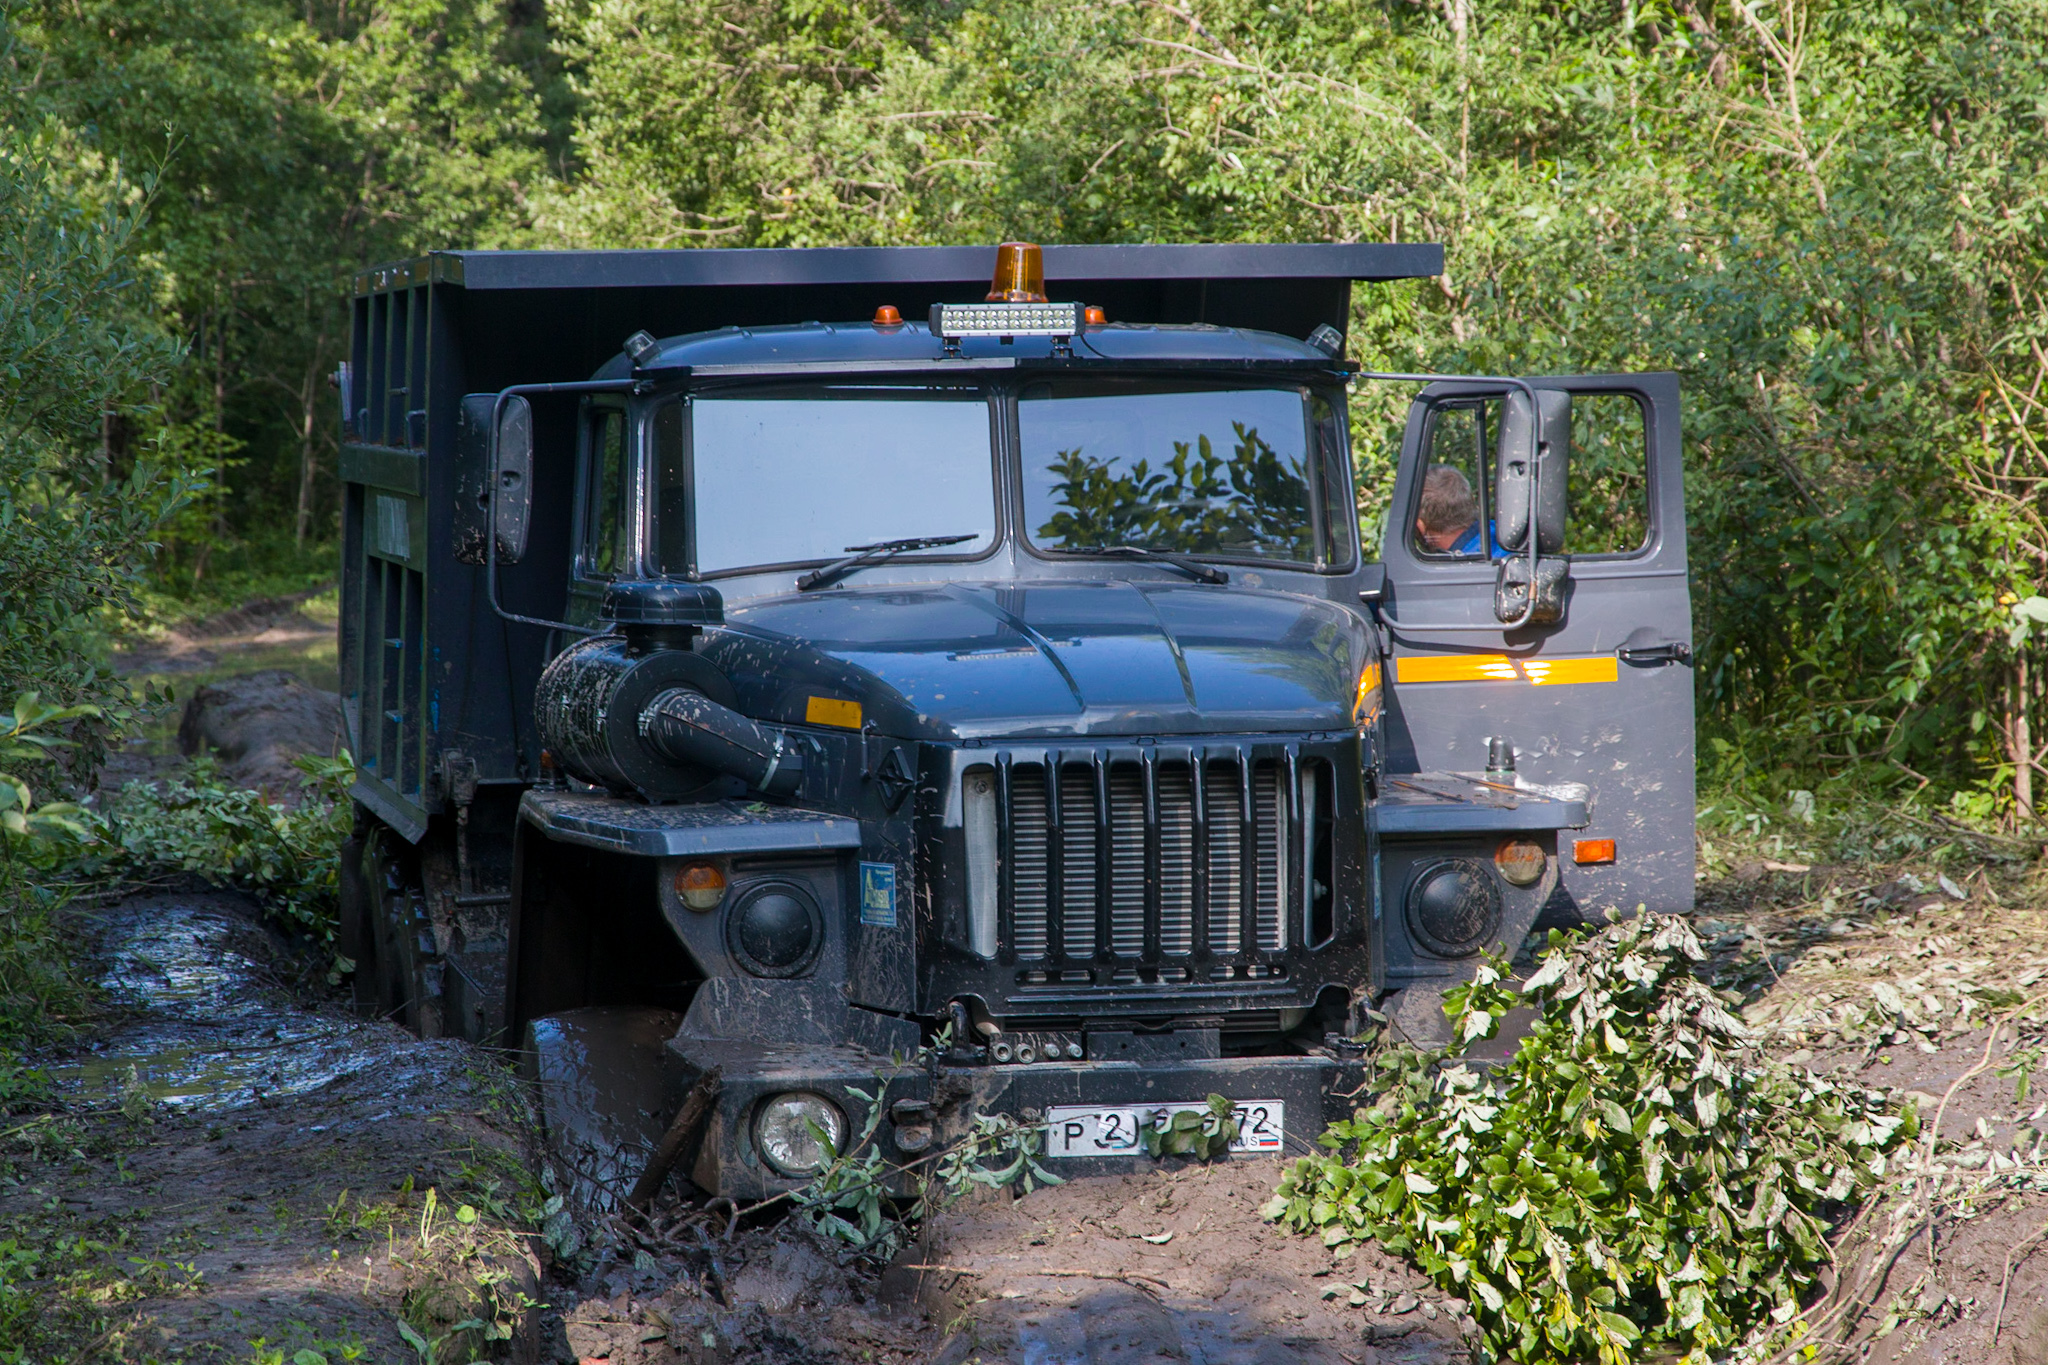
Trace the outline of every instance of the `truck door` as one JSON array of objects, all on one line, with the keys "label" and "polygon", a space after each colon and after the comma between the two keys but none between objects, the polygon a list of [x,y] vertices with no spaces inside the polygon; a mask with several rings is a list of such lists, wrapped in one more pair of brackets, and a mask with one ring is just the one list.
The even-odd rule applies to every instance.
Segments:
[{"label": "truck door", "polygon": [[1495,461],[1507,389],[1479,381],[1432,384],[1412,405],[1383,539],[1384,586],[1378,608],[1390,647],[1385,737],[1388,770],[1478,772],[1488,768],[1489,740],[1504,737],[1512,747],[1517,779],[1541,784],[1583,783],[1590,791],[1588,828],[1559,833],[1561,877],[1546,914],[1597,918],[1605,909],[1683,911],[1693,904],[1694,743],[1691,629],[1685,538],[1678,376],[1671,374],[1543,377],[1528,384],[1571,394],[1564,600],[1560,619],[1505,630],[1496,615]]}]

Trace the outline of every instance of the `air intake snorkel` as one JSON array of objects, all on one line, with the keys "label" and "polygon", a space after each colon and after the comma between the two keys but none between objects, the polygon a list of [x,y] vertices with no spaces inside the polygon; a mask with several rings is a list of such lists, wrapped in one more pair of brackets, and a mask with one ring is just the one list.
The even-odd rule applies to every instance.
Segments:
[{"label": "air intake snorkel", "polygon": [[601,610],[615,631],[574,644],[547,665],[536,692],[536,712],[543,741],[561,765],[578,779],[616,791],[630,790],[657,802],[700,796],[721,778],[732,777],[764,795],[789,795],[801,785],[805,766],[802,745],[780,727],[761,724],[734,710],[735,694],[725,674],[693,649],[702,630],[723,624],[723,597],[708,584],[664,580],[622,580],[607,587]]}]

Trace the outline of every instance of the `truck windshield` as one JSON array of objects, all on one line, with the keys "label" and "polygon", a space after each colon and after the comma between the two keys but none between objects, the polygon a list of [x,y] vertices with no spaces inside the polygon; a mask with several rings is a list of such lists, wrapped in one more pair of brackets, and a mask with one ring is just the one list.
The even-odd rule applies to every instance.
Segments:
[{"label": "truck windshield", "polygon": [[[853,546],[906,538],[972,533],[973,539],[928,551],[940,555],[974,555],[995,541],[996,509],[989,400],[984,392],[848,386],[766,390],[697,396],[688,403],[686,437],[683,406],[671,403],[656,411],[652,431],[655,495],[654,557],[662,574],[710,573],[837,560]],[[694,536],[683,525],[686,514],[694,524]]]},{"label": "truck windshield", "polygon": [[1022,393],[1019,407],[1026,529],[1041,548],[1073,552],[1120,546],[1230,558],[1324,564],[1349,552],[1317,543],[1322,497],[1312,497],[1312,480],[1331,477],[1312,458],[1310,396],[1300,389],[1168,386],[1130,383],[1084,385],[1034,385]]}]

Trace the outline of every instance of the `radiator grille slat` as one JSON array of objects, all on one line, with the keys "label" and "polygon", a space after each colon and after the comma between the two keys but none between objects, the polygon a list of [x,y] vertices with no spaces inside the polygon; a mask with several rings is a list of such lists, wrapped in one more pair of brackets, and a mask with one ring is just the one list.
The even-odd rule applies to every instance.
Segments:
[{"label": "radiator grille slat", "polygon": [[1145,858],[1146,844],[1143,775],[1134,764],[1113,764],[1109,774],[1112,951],[1117,958],[1136,959],[1144,955]]},{"label": "radiator grille slat", "polygon": [[1259,947],[1266,951],[1278,951],[1286,947],[1285,893],[1287,880],[1286,797],[1280,765],[1268,762],[1255,765],[1253,791],[1257,873],[1256,901]]},{"label": "radiator grille slat", "polygon": [[1208,827],[1208,928],[1210,949],[1218,955],[1234,955],[1240,950],[1242,921],[1243,829],[1243,803],[1237,765],[1210,763],[1205,774],[1205,815]]},{"label": "radiator grille slat", "polygon": [[1011,832],[1012,862],[1007,871],[1011,886],[1014,947],[1019,958],[1045,958],[1048,945],[1048,816],[1042,770],[1020,765],[1015,771],[1011,795]]},{"label": "radiator grille slat", "polygon": [[1060,780],[1063,864],[1061,879],[1063,898],[1063,943],[1066,956],[1084,961],[1093,957],[1096,925],[1097,841],[1096,794],[1092,769],[1084,765],[1063,765]]},{"label": "radiator grille slat", "polygon": [[[1122,963],[1146,960],[1145,920],[1148,895],[1159,907],[1159,958],[1188,958],[1197,951],[1197,915],[1207,930],[1207,951],[1217,958],[1288,948],[1288,767],[1262,759],[1251,768],[1250,847],[1246,843],[1244,758],[1215,758],[1213,749],[1203,763],[1199,813],[1192,761],[1161,758],[1152,764],[1156,820],[1148,824],[1145,769],[1134,759],[1068,753],[1058,764],[1059,829],[1052,829],[1045,763],[1021,760],[1012,765],[1008,864],[1002,869],[1011,917],[1011,950],[1020,962],[1052,958],[1050,886],[1057,851],[1062,957],[1078,966],[1097,959],[1098,911],[1107,903],[1109,932],[1105,956]],[[1244,942],[1244,903],[1248,888],[1253,898],[1256,942]],[[1157,837],[1157,885],[1148,883],[1147,837]],[[1107,808],[1101,810],[1098,776],[1106,773]],[[1198,824],[1206,828],[1206,858],[1202,858]]]},{"label": "radiator grille slat", "polygon": [[1164,955],[1185,956],[1194,950],[1194,817],[1192,779],[1185,765],[1163,765],[1158,776],[1158,805],[1160,832],[1160,858],[1161,950]]}]

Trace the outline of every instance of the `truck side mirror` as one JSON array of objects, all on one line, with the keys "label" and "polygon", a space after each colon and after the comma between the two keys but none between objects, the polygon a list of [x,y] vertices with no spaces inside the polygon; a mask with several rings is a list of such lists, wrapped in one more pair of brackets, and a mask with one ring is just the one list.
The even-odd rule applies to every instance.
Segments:
[{"label": "truck side mirror", "polygon": [[1571,397],[1562,390],[1538,389],[1534,415],[1527,393],[1517,389],[1506,394],[1500,424],[1496,469],[1496,540],[1501,547],[1511,552],[1526,552],[1532,519],[1536,529],[1538,554],[1554,554],[1563,551],[1567,514],[1567,475],[1571,436]]},{"label": "truck side mirror", "polygon": [[[499,406],[497,394],[465,394],[460,404],[456,450],[456,492],[453,522],[453,551],[458,561],[479,566],[488,562],[487,524],[491,515],[493,474],[495,470],[497,560],[502,564],[516,564],[526,548],[531,507],[533,419],[529,400],[515,394]],[[491,427],[494,410],[498,421]]]}]

